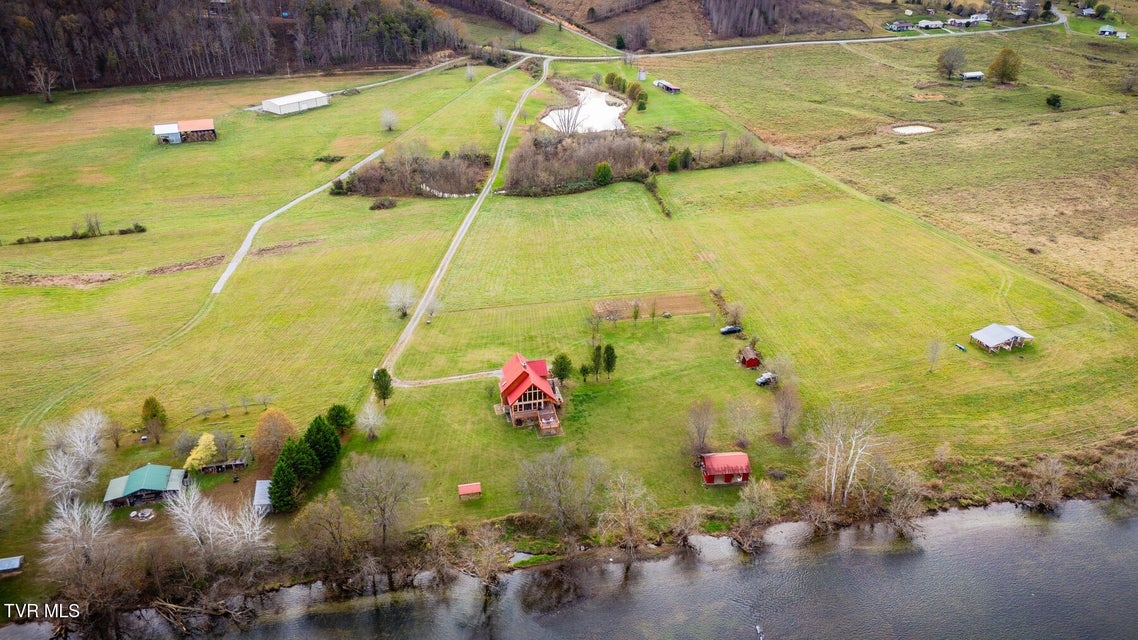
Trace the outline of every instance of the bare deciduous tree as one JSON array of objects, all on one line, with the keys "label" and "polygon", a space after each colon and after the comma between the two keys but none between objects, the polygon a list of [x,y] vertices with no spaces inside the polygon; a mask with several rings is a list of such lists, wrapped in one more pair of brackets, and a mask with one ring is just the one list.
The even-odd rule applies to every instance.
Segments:
[{"label": "bare deciduous tree", "polygon": [[889,474],[887,481],[888,502],[885,509],[886,520],[900,536],[910,538],[919,535],[923,528],[916,520],[926,512],[919,493],[919,481],[916,475],[911,471],[894,471]]},{"label": "bare deciduous tree", "polygon": [[551,110],[549,114],[549,118],[553,129],[564,136],[569,136],[577,132],[583,117],[582,105],[578,104],[564,104]]},{"label": "bare deciduous tree", "polygon": [[776,423],[783,438],[788,438],[788,431],[796,426],[801,415],[802,403],[801,397],[796,383],[792,381],[784,383],[780,380],[774,395],[774,416]]},{"label": "bare deciduous tree", "polygon": [[224,431],[218,430],[212,432],[217,453],[218,459],[225,460],[229,460],[237,445],[236,438],[230,431]]},{"label": "bare deciduous tree", "polygon": [[852,490],[861,484],[860,472],[871,463],[872,451],[875,444],[873,436],[881,415],[874,411],[834,403],[823,414],[819,431],[810,439],[815,449],[815,462],[822,478],[824,500],[829,507],[839,503],[844,507],[848,505],[848,498]]},{"label": "bare deciduous tree", "polygon": [[499,126],[500,130],[504,128],[508,121],[507,116],[505,110],[499,107],[494,110],[493,115],[493,122],[495,126]]},{"label": "bare deciduous tree", "polygon": [[51,498],[59,502],[73,502],[84,487],[95,481],[98,470],[104,459],[99,444],[109,419],[102,412],[88,409],[75,415],[65,423],[52,424],[45,429],[44,437],[47,448],[46,456],[35,469],[44,480],[44,487]]},{"label": "bare deciduous tree", "polygon": [[59,600],[78,605],[80,613],[78,622],[86,627],[103,631],[116,628],[115,618],[120,610],[135,601],[137,595],[132,568],[129,564],[130,545],[121,544],[118,533],[110,529],[109,510],[102,505],[73,502],[56,503],[55,511],[45,526],[42,546],[43,554],[42,561],[48,578],[57,585]]},{"label": "bare deciduous tree", "polygon": [[243,395],[240,398],[239,402],[243,409],[246,416],[249,412],[249,407],[254,404],[253,399],[247,396]]},{"label": "bare deciduous tree", "polygon": [[496,588],[500,575],[508,566],[508,559],[505,553],[500,531],[491,524],[482,524],[471,531],[467,537],[469,542],[463,553],[464,558],[463,567],[467,573],[479,579],[487,595]]},{"label": "bare deciduous tree", "polygon": [[701,455],[710,451],[707,441],[709,431],[716,421],[715,411],[710,399],[703,399],[692,403],[688,411],[688,437],[689,449],[693,457],[697,459]]},{"label": "bare deciduous tree", "polygon": [[542,455],[523,463],[518,481],[523,509],[535,512],[547,518],[559,532],[570,534],[587,529],[598,508],[604,471],[602,462],[596,458],[587,458],[579,462],[573,460],[565,447],[560,447],[553,452]]},{"label": "bare deciduous tree", "polygon": [[230,407],[230,403],[224,399],[219,402],[218,406],[218,410],[222,411],[224,417],[229,417],[228,410]]},{"label": "bare deciduous tree", "polygon": [[623,471],[612,480],[609,489],[608,508],[601,514],[599,523],[603,532],[616,538],[619,546],[628,550],[630,562],[635,558],[635,550],[644,540],[643,532],[650,512],[655,508],[655,503],[642,481]]},{"label": "bare deciduous tree", "polygon": [[398,126],[399,117],[392,109],[385,109],[381,112],[380,119],[382,127],[387,131],[393,131],[394,128]]},{"label": "bare deciduous tree", "polygon": [[342,475],[342,482],[345,493],[374,535],[379,534],[381,548],[387,548],[389,539],[399,532],[403,523],[408,522],[421,482],[420,477],[415,468],[408,463],[387,458],[378,458],[351,453]]},{"label": "bare deciduous tree", "polygon": [[947,470],[953,459],[952,445],[948,442],[942,442],[934,451],[933,469],[938,473],[942,473]]},{"label": "bare deciduous tree", "polygon": [[259,394],[258,400],[263,406],[264,411],[268,409],[268,404],[272,402],[273,398],[272,394],[265,393]]},{"label": "bare deciduous tree", "polygon": [[339,588],[342,580],[353,572],[356,561],[361,557],[367,545],[367,530],[358,513],[351,507],[343,504],[334,491],[330,492],[306,505],[294,521],[294,530],[299,532],[302,552],[310,569],[319,573],[332,588]]},{"label": "bare deciduous tree", "polygon": [[741,523],[751,526],[762,526],[772,521],[775,515],[776,497],[773,486],[768,479],[750,482],[744,486],[739,495],[739,502],[736,506],[736,512]]},{"label": "bare deciduous tree", "polygon": [[1063,497],[1063,483],[1066,476],[1066,469],[1061,460],[1050,457],[1037,461],[1033,468],[1033,479],[1030,485],[1028,495],[1032,507],[1037,510],[1044,511],[1055,511]]},{"label": "bare deciduous tree", "polygon": [[152,417],[146,421],[145,428],[147,435],[153,440],[156,445],[160,444],[160,440],[166,426],[165,421],[157,417]]},{"label": "bare deciduous tree", "polygon": [[725,308],[726,314],[726,323],[730,325],[741,325],[744,312],[744,307],[742,303],[738,302],[732,302],[727,304]]},{"label": "bare deciduous tree", "polygon": [[407,317],[417,301],[417,295],[413,284],[407,281],[397,281],[388,288],[388,300],[387,304],[390,311],[396,314],[402,319]]},{"label": "bare deciduous tree", "polygon": [[124,425],[120,422],[116,420],[108,420],[105,424],[102,431],[102,437],[109,439],[117,450],[120,447],[121,441],[126,432]]},{"label": "bare deciduous tree", "polygon": [[468,63],[466,67],[465,77],[468,82],[473,82],[475,79],[475,71],[473,65]]},{"label": "bare deciduous tree", "polygon": [[175,440],[172,448],[178,458],[183,458],[187,457],[197,444],[198,436],[186,431],[182,431]]},{"label": "bare deciduous tree", "polygon": [[938,364],[943,348],[943,344],[938,338],[930,341],[927,347],[926,355],[929,365],[928,373],[933,373],[937,364]]},{"label": "bare deciduous tree", "polygon": [[59,78],[59,73],[55,70],[47,67],[41,63],[36,63],[32,67],[29,73],[32,87],[42,96],[44,103],[52,103],[51,91],[55,88]]},{"label": "bare deciduous tree", "polygon": [[386,422],[386,416],[381,410],[374,398],[369,398],[361,411],[357,416],[356,423],[357,428],[369,441],[377,439],[378,433]]},{"label": "bare deciduous tree", "polygon": [[295,425],[281,409],[273,408],[262,413],[258,420],[252,436],[253,453],[264,461],[275,459],[279,454],[287,439],[296,436],[297,430]]},{"label": "bare deciduous tree", "polygon": [[749,448],[751,434],[757,418],[757,410],[754,404],[744,398],[740,397],[733,399],[728,403],[726,413],[728,421],[731,426],[736,446],[742,449]]},{"label": "bare deciduous tree", "polygon": [[690,536],[699,533],[704,517],[700,507],[693,505],[681,511],[675,522],[672,524],[671,531],[672,536],[682,545],[688,546]]}]

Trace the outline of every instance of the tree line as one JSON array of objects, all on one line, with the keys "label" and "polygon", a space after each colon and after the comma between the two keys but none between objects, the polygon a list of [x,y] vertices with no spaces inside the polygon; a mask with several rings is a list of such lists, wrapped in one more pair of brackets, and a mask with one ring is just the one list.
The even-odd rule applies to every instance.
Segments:
[{"label": "tree line", "polygon": [[20,0],[0,3],[0,92],[41,90],[32,73],[62,87],[142,83],[275,72],[278,61],[289,61],[294,69],[337,64],[367,64],[410,61],[426,53],[462,44],[463,26],[418,1],[351,0],[331,4],[322,0],[292,0],[287,6],[296,24],[281,23],[279,29],[292,29],[291,51],[278,51],[271,22],[278,12],[278,3],[267,0],[233,0],[223,3],[189,3],[172,0]]}]

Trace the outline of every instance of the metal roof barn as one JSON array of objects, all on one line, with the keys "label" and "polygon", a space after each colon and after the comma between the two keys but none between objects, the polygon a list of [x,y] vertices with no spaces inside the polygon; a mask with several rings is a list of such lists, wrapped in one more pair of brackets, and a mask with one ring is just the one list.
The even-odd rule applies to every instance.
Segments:
[{"label": "metal roof barn", "polygon": [[262,109],[267,112],[279,115],[302,112],[316,107],[329,106],[329,96],[321,91],[307,91],[271,99],[267,99],[262,102]]},{"label": "metal roof barn", "polygon": [[269,492],[271,483],[271,480],[257,480],[253,500],[253,505],[256,512],[262,514],[268,514],[272,510]]}]

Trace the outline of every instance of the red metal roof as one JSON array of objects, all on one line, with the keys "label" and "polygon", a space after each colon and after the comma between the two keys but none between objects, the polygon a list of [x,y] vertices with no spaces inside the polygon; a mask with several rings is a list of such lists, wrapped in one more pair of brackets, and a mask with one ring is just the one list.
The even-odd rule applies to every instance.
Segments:
[{"label": "red metal roof", "polygon": [[179,131],[184,132],[214,130],[215,128],[213,119],[200,119],[196,120],[178,121],[178,127]]},{"label": "red metal roof", "polygon": [[459,496],[473,495],[481,493],[481,485],[479,481],[474,483],[460,484],[458,486],[458,492]]},{"label": "red metal roof", "polygon": [[551,400],[557,403],[553,390],[548,380],[548,367],[545,360],[526,360],[521,354],[516,353],[502,368],[502,379],[499,385],[504,404],[511,405],[527,390],[534,385],[539,389]]},{"label": "red metal roof", "polygon": [[745,452],[728,452],[726,453],[713,453],[701,455],[704,470],[707,475],[740,474],[751,472],[749,458]]}]

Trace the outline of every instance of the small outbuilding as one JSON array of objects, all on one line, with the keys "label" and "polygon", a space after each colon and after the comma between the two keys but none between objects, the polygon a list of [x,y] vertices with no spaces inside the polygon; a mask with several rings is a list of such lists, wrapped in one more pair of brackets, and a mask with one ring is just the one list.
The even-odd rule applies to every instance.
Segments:
[{"label": "small outbuilding", "polygon": [[1092,7],[1086,7],[1082,9],[1081,14],[1084,17],[1092,17],[1096,16],[1096,10]]},{"label": "small outbuilding", "polygon": [[1098,35],[1111,37],[1115,36],[1117,32],[1114,26],[1108,25],[1103,25],[1098,31]]},{"label": "small outbuilding", "polygon": [[218,139],[213,119],[197,119],[165,124],[154,125],[153,131],[160,144],[176,144],[184,142],[214,141]]},{"label": "small outbuilding", "polygon": [[653,81],[653,85],[661,89],[670,94],[677,94],[681,92],[681,88],[664,80],[657,80]]},{"label": "small outbuilding", "polygon": [[134,506],[140,504],[158,502],[178,493],[183,489],[184,469],[173,469],[169,466],[149,464],[133,471],[128,475],[115,478],[109,482],[103,502],[111,507]]},{"label": "small outbuilding", "polygon": [[1014,348],[1026,346],[1029,342],[1033,341],[1034,337],[1016,326],[998,324],[994,323],[971,334],[970,341],[987,350],[991,353],[1001,350],[1010,350]]},{"label": "small outbuilding", "polygon": [[253,504],[255,512],[261,515],[266,515],[272,512],[271,500],[269,492],[271,484],[271,480],[256,480],[255,489],[253,499]]},{"label": "small outbuilding", "polygon": [[458,495],[461,500],[469,500],[481,498],[482,491],[480,482],[460,484],[458,486]]},{"label": "small outbuilding", "polygon": [[989,14],[985,13],[979,13],[970,15],[970,20],[975,23],[978,22],[986,22],[990,21]]},{"label": "small outbuilding", "polygon": [[742,367],[749,369],[753,369],[759,367],[762,363],[762,357],[752,346],[748,345],[739,352],[737,360]]},{"label": "small outbuilding", "polygon": [[960,74],[960,79],[964,81],[983,81],[985,77],[985,73],[978,71],[972,71],[970,72],[964,72]]},{"label": "small outbuilding", "polygon": [[747,454],[742,452],[728,452],[724,453],[709,453],[700,455],[699,467],[702,471],[704,486],[739,485],[748,483],[751,468]]},{"label": "small outbuilding", "polygon": [[312,109],[329,105],[329,95],[319,91],[308,91],[262,101],[262,109],[266,112],[281,115],[303,112]]},{"label": "small outbuilding", "polygon": [[0,558],[0,577],[16,575],[22,572],[23,560],[24,556],[14,556],[16,557]]}]

